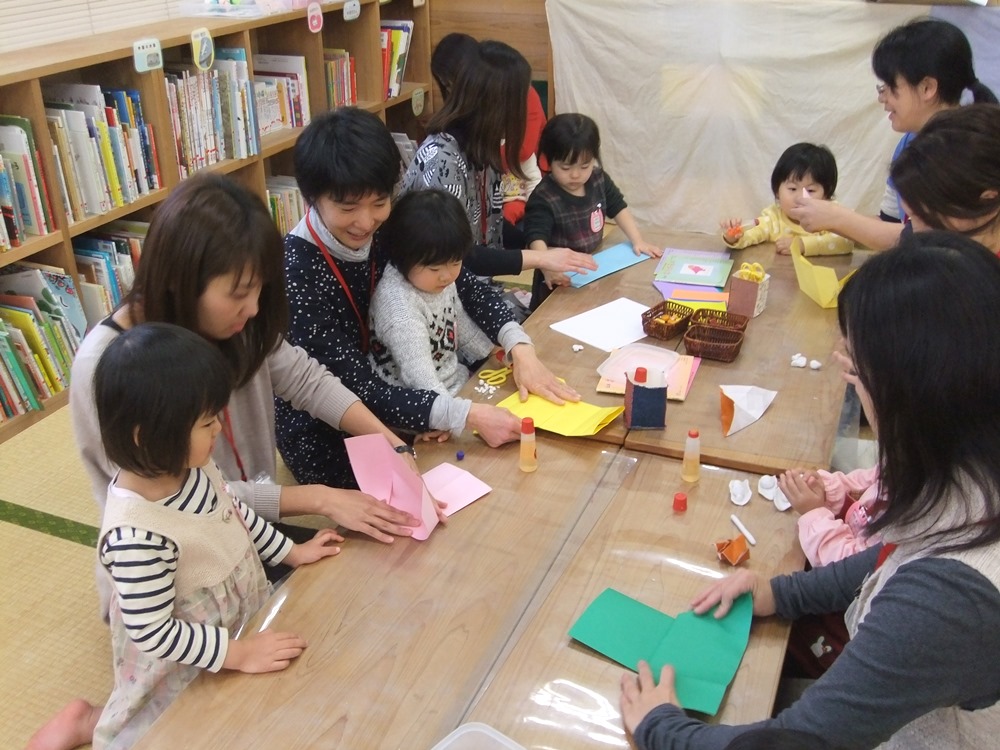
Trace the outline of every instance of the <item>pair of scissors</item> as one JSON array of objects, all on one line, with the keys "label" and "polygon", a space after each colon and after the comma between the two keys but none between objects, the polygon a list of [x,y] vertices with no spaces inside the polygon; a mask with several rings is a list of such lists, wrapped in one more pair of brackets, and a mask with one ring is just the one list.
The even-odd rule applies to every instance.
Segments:
[{"label": "pair of scissors", "polygon": [[512,366],[506,366],[496,369],[483,369],[478,373],[478,377],[485,383],[489,385],[498,386],[504,384],[512,372]]},{"label": "pair of scissors", "polygon": [[764,270],[761,264],[756,262],[753,263],[743,262],[737,274],[738,277],[749,281],[762,282],[764,278],[765,274]]}]

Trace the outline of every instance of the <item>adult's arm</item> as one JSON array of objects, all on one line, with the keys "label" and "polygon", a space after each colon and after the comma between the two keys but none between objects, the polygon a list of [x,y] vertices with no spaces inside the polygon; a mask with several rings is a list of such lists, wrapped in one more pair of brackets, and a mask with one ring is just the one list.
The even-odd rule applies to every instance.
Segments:
[{"label": "adult's arm", "polygon": [[788,211],[789,216],[796,221],[807,231],[813,233],[824,231],[832,232],[874,250],[884,250],[894,246],[898,241],[903,225],[860,214],[849,208],[833,201],[798,198],[795,206]]},{"label": "adult's arm", "polygon": [[649,713],[635,730],[639,748],[720,750],[737,735],[754,728],[777,727],[797,729],[821,736],[836,747],[849,750],[875,747],[913,720],[937,708],[958,705],[970,710],[994,704],[999,698],[993,656],[1000,647],[1000,593],[990,581],[969,566],[953,560],[933,558],[910,562],[899,569],[872,601],[871,608],[852,639],[830,669],[797,702],[774,719],[740,727],[710,726],[688,717],[676,706],[661,706]]}]

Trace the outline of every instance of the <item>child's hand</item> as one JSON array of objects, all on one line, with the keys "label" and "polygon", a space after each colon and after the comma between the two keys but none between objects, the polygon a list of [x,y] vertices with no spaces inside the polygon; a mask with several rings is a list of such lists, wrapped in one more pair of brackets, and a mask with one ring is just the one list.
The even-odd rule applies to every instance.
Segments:
[{"label": "child's hand", "polygon": [[451,436],[451,431],[447,430],[433,430],[415,435],[414,442],[436,442],[440,443],[449,440]]},{"label": "child's hand", "polygon": [[651,243],[641,240],[633,244],[633,249],[636,255],[644,254],[650,257],[657,258],[661,257],[663,253],[663,249]]},{"label": "child's hand", "polygon": [[743,231],[742,218],[729,218],[720,221],[720,226],[722,230],[724,240],[730,243],[735,243],[742,237]]},{"label": "child's hand", "polygon": [[305,641],[293,633],[266,630],[240,640],[229,639],[227,654],[223,664],[223,668],[249,673],[260,673],[280,671],[288,667],[291,660],[298,657],[307,646]]},{"label": "child's hand", "polygon": [[282,562],[291,566],[295,567],[316,562],[323,558],[339,554],[342,549],[334,544],[338,542],[344,542],[344,538],[332,528],[320,529],[313,538],[303,544],[294,544],[291,550]]},{"label": "child's hand", "polygon": [[779,487],[796,511],[801,514],[817,508],[824,507],[826,499],[826,493],[819,472],[802,469],[793,469],[785,472],[778,478]]},{"label": "child's hand", "polygon": [[793,237],[780,237],[775,242],[776,252],[781,255],[791,255],[791,246],[793,241]]},{"label": "child's hand", "polygon": [[565,287],[570,285],[570,278],[565,274],[560,272],[543,270],[542,273],[545,285],[551,290],[559,286]]}]

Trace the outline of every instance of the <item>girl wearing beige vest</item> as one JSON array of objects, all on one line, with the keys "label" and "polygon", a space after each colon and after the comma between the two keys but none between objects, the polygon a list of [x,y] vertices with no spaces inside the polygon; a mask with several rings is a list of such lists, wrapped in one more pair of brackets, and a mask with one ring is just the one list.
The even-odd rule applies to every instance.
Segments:
[{"label": "girl wearing beige vest", "polygon": [[94,393],[104,450],[119,470],[111,482],[98,543],[98,558],[115,591],[110,610],[115,687],[104,710],[74,700],[31,741],[46,748],[73,747],[92,740],[95,750],[131,747],[180,692],[203,670],[229,669],[252,673],[283,670],[307,645],[298,635],[265,630],[236,640],[236,634],[272,593],[261,566],[283,563],[296,567],[339,553],[343,538],[330,528],[319,531],[309,542],[296,545],[232,494],[210,456],[221,428],[218,416],[228,402],[234,376],[222,353],[198,334],[170,324],[148,323],[128,329],[108,345],[95,370]]}]

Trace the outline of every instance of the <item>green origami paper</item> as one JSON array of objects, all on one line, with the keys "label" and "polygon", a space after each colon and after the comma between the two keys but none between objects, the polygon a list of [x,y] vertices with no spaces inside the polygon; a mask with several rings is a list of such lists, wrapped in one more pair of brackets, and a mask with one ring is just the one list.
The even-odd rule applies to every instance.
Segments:
[{"label": "green origami paper", "polygon": [[648,661],[657,679],[663,666],[669,664],[675,668],[677,696],[683,708],[714,715],[719,709],[727,687],[734,677],[747,646],[752,615],[752,598],[747,594],[738,598],[725,618],[716,619],[711,612],[699,616],[688,610],[673,618],[609,587],[597,597],[571,628],[569,636],[630,669],[636,670],[640,659]]}]

